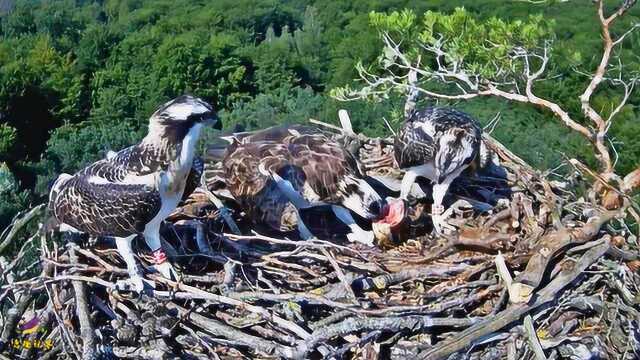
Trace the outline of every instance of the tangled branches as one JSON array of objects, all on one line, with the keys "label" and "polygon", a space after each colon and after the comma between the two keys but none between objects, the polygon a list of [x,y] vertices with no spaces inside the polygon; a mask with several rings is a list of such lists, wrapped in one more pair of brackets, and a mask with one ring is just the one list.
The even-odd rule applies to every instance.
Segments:
[{"label": "tangled branches", "polygon": [[[11,228],[13,257],[6,250],[2,259],[2,358],[96,358],[189,359],[253,357],[291,358],[411,358],[434,359],[482,358],[561,358],[569,355],[581,358],[637,358],[640,347],[638,295],[640,290],[638,242],[625,223],[626,207],[610,211],[575,193],[582,179],[578,176],[560,181],[547,179],[487,136],[501,170],[461,179],[455,184],[449,221],[461,230],[451,239],[431,237],[424,204],[417,204],[401,244],[388,249],[316,239],[301,241],[260,233],[215,187],[215,163],[209,168],[207,188],[197,192],[171,216],[163,232],[168,256],[183,272],[179,282],[168,281],[147,268],[145,277],[156,285],[141,295],[114,291],[114,283],[127,275],[125,265],[107,239],[79,239],[63,244],[41,225],[38,230],[24,226],[36,219],[47,224],[37,209],[15,220]],[[369,175],[400,178],[402,174],[391,166],[389,140],[358,137],[357,150],[363,167]],[[144,265],[149,252],[140,240],[138,254]],[[231,221],[242,234],[232,234]],[[33,323],[38,323],[38,331],[29,332]],[[230,208],[220,213],[222,202]]]}]

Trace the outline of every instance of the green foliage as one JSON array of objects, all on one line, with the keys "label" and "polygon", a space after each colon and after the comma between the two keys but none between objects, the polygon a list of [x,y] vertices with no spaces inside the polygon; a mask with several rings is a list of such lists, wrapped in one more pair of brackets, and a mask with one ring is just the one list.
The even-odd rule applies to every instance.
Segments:
[{"label": "green foliage", "polygon": [[0,124],[0,161],[5,161],[9,158],[10,154],[16,143],[17,133],[16,129],[12,127],[7,124]]},{"label": "green foliage", "polygon": [[[525,2],[441,0],[422,2],[403,0],[325,1],[309,0],[163,0],[47,1],[17,0],[9,14],[0,16],[0,159],[14,172],[11,182],[16,189],[32,190],[44,197],[49,182],[61,172],[73,172],[104,155],[107,150],[117,150],[140,140],[146,130],[147,118],[160,103],[185,92],[206,98],[218,108],[228,129],[240,124],[248,129],[288,122],[304,122],[310,117],[337,122],[337,109],[348,109],[356,129],[373,136],[390,134],[382,118],[396,128],[402,120],[403,94],[393,93],[379,103],[334,101],[328,95],[331,88],[356,85],[356,63],[376,64],[383,47],[378,32],[384,29],[390,36],[407,39],[400,44],[403,50],[416,49],[410,56],[426,55],[415,45],[419,42],[432,46],[445,34],[447,41],[440,44],[452,54],[448,62],[463,60],[466,66],[498,78],[493,61],[506,71],[516,71],[505,56],[515,45],[529,47],[555,35],[553,81],[536,83],[539,93],[567,105],[571,112],[581,111],[577,96],[587,79],[573,70],[577,67],[589,72],[597,65],[601,45],[592,4],[575,1],[535,7]],[[485,122],[501,110],[502,120],[493,133],[514,151],[541,168],[556,166],[564,153],[571,157],[587,152],[585,142],[568,133],[551,115],[531,108],[496,101],[481,100],[456,104]],[[640,100],[635,93],[612,127],[613,141],[620,153],[619,167],[623,172],[639,164],[640,148],[633,136],[638,133],[637,110]],[[598,107],[610,112],[619,92],[612,88],[597,94]],[[624,44],[621,53],[625,58],[635,56],[640,40],[637,35]],[[630,21],[638,21],[638,11],[634,11],[614,31],[619,33]],[[627,70],[638,71],[638,62],[630,61]],[[434,58],[423,57],[424,64],[435,66]],[[20,200],[0,198],[1,204]],[[208,132],[207,142],[217,133]]]},{"label": "green foliage", "polygon": [[320,95],[316,94],[309,88],[302,88],[296,87],[291,89],[283,88],[279,88],[274,91],[267,94],[261,94],[249,101],[241,102],[234,104],[234,110],[228,114],[225,119],[226,124],[240,125],[247,130],[252,130],[277,125],[283,123],[301,123],[305,122],[310,118],[317,118],[323,104],[324,100]]},{"label": "green foliage", "polygon": [[325,74],[324,65],[321,59],[321,51],[323,43],[322,36],[322,28],[317,19],[317,10],[309,6],[305,11],[301,28],[292,31],[286,25],[279,29],[280,35],[276,36],[276,30],[272,27],[267,28],[264,41],[255,48],[251,47],[245,48],[245,51],[251,51],[246,55],[251,58],[256,68],[253,81],[259,92],[267,93],[286,86],[307,85],[317,89],[321,88]]},{"label": "green foliage", "polygon": [[[501,83],[510,83],[521,78],[524,65],[522,58],[512,56],[517,52],[537,53],[544,43],[553,39],[552,22],[539,15],[529,15],[526,19],[509,21],[494,17],[481,21],[473,14],[462,7],[458,7],[450,14],[433,11],[427,11],[420,22],[416,13],[410,10],[395,11],[390,13],[371,12],[369,16],[372,26],[384,37],[390,39],[391,46],[384,48],[378,60],[382,69],[401,75],[408,70],[399,67],[405,60],[416,65],[420,59],[420,66],[428,72],[439,71],[445,67],[450,74],[473,74],[488,82]],[[375,91],[393,91],[396,86],[390,83],[385,86],[376,85]],[[336,95],[350,92],[349,87],[336,91]],[[406,60],[399,59],[396,47],[406,56]],[[370,95],[379,96],[378,92],[371,92]],[[538,64],[532,64],[533,69]],[[371,87],[365,87],[365,92]]]},{"label": "green foliage", "polygon": [[[381,13],[373,11],[369,13],[370,22],[376,29],[387,32],[394,31],[400,34],[408,34],[415,30],[415,22],[417,18],[413,10],[408,9],[404,9],[401,11],[394,11],[390,13]],[[426,15],[434,14],[430,11],[425,14]],[[429,16],[425,16],[425,21]]]},{"label": "green foliage", "polygon": [[28,192],[19,190],[19,186],[15,178],[5,163],[0,163],[0,229],[4,229],[11,221],[12,218],[21,210],[27,207],[28,203]]}]

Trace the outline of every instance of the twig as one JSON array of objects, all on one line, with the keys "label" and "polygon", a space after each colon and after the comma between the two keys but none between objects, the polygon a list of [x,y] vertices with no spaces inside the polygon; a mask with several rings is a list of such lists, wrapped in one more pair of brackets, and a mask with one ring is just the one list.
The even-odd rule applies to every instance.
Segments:
[{"label": "twig", "polygon": [[331,264],[335,271],[337,276],[354,303],[357,304],[357,298],[354,292],[346,278],[344,273],[335,259],[331,253],[325,248],[320,249],[325,256]]},{"label": "twig", "polygon": [[547,358],[541,345],[534,327],[533,325],[533,321],[530,314],[527,314],[524,318],[524,329],[530,346],[534,353],[537,360],[546,360]]},{"label": "twig", "polygon": [[[256,349],[261,352],[270,355],[275,355],[286,358],[297,358],[299,350],[262,339],[237,330],[220,322],[190,311],[175,304],[170,303],[166,306],[170,309],[175,309],[179,311],[180,316],[186,316],[191,321],[213,335],[220,336],[230,339],[239,344]],[[306,350],[306,343],[300,343],[299,348]]]},{"label": "twig", "polygon": [[488,319],[481,322],[445,341],[420,355],[420,359],[431,360],[442,359],[451,354],[465,348],[478,339],[501,329],[515,321],[531,311],[554,300],[561,294],[562,290],[572,282],[586,269],[604,255],[609,247],[609,242],[604,243],[587,251],[572,268],[564,270],[545,287],[537,293],[531,304],[516,304]]},{"label": "twig", "polygon": [[467,318],[463,319],[449,318],[436,318],[429,316],[408,316],[404,317],[368,318],[349,318],[339,323],[320,328],[313,332],[312,336],[305,342],[309,350],[313,349],[317,344],[325,342],[332,338],[355,332],[380,330],[393,332],[404,331],[416,332],[436,327],[467,327],[477,323],[481,320],[477,318]]},{"label": "twig", "polygon": [[495,258],[495,262],[498,274],[505,284],[505,285],[508,290],[509,298],[512,303],[520,303],[527,302],[531,297],[533,288],[527,285],[519,283],[514,284],[511,276],[503,256],[500,252]]},{"label": "twig", "polygon": [[2,254],[7,246],[12,242],[14,238],[23,227],[27,225],[30,221],[37,217],[44,208],[45,204],[41,204],[29,210],[29,211],[24,214],[20,214],[15,217],[11,225],[4,230],[0,237],[0,254]]},{"label": "twig", "polygon": [[[88,304],[86,290],[84,282],[77,280],[73,280],[72,283],[74,289],[76,302],[76,313],[78,317],[80,325],[83,348],[82,354],[82,358],[86,360],[91,360],[95,358],[95,353],[96,341]],[[80,263],[74,249],[75,245],[71,244],[69,250],[70,261],[73,263]]]}]

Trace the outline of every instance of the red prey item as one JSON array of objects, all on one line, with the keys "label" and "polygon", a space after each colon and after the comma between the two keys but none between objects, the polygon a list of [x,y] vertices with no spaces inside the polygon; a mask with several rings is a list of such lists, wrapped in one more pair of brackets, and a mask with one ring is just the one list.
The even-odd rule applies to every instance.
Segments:
[{"label": "red prey item", "polygon": [[405,204],[403,200],[397,199],[391,201],[386,205],[384,206],[383,211],[384,217],[376,223],[387,224],[392,228],[394,228],[400,224],[404,220],[405,214]]}]

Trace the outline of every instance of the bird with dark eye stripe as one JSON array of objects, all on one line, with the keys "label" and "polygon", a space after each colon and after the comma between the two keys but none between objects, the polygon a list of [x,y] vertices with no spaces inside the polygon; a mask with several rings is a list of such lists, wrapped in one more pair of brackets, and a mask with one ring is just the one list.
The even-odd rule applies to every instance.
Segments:
[{"label": "bird with dark eye stripe", "polygon": [[422,110],[414,112],[405,122],[394,139],[394,155],[397,165],[402,169],[406,171],[401,183],[400,198],[390,202],[384,212],[389,215],[380,221],[386,224],[390,224],[392,228],[403,220],[405,212],[404,208],[416,178],[423,177],[431,181],[433,185],[433,194],[432,217],[436,232],[441,233],[445,224],[442,217],[444,210],[443,201],[450,185],[465,169],[481,167],[481,159],[485,159],[489,156],[481,156],[481,152],[487,152],[482,141],[482,130],[476,121],[467,114],[451,108],[429,107]]},{"label": "bird with dark eye stripe", "polygon": [[118,281],[116,287],[141,292],[145,286],[131,247],[133,239],[141,234],[153,254],[156,270],[168,278],[177,278],[177,274],[168,260],[160,241],[160,225],[184,197],[188,196],[199,183],[203,165],[195,156],[196,147],[202,128],[207,125],[220,129],[221,124],[211,105],[201,99],[185,95],[165,103],[150,117],[148,133],[139,143],[125,149],[107,154],[106,158],[92,164],[72,175],[61,174],[50,189],[49,207],[59,224],[60,231],[78,232],[97,237],[104,236],[114,237],[118,251],[125,261],[129,274],[129,279]]},{"label": "bird with dark eye stripe", "polygon": [[277,231],[291,231],[297,229],[303,239],[312,235],[306,228],[300,211],[321,205],[329,205],[331,210],[338,220],[348,227],[350,231],[346,236],[348,240],[370,245],[374,243],[374,234],[370,231],[362,229],[352,215],[352,211],[363,219],[371,221],[379,219],[386,203],[377,192],[367,183],[359,169],[355,157],[339,144],[321,133],[318,129],[297,125],[273,127],[252,133],[237,134],[226,139],[231,141],[225,152],[223,162],[226,186],[241,206],[251,217],[254,221],[264,224]]}]

